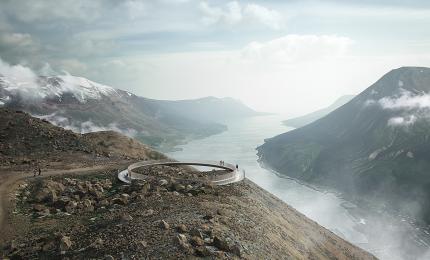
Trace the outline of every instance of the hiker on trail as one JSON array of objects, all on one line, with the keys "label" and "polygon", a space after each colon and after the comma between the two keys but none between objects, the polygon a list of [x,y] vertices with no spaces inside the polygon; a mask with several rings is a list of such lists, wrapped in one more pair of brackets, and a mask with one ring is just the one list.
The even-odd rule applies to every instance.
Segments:
[{"label": "hiker on trail", "polygon": [[41,176],[41,168],[39,166],[38,171],[38,175]]},{"label": "hiker on trail", "polygon": [[37,172],[36,168],[34,169],[33,170],[33,177],[36,177],[36,172]]},{"label": "hiker on trail", "polygon": [[236,165],[236,169],[237,171],[239,167],[237,163]]}]

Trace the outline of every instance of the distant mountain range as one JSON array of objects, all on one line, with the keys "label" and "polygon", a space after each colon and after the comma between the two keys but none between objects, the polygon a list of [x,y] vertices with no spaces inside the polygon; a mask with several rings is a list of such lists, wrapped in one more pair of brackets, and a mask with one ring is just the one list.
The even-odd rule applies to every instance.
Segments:
[{"label": "distant mountain range", "polygon": [[81,77],[67,75],[48,77],[38,77],[33,81],[25,81],[0,75],[0,106],[18,110],[22,110],[40,118],[45,119],[56,125],[82,133],[107,130],[113,130],[134,137],[151,146],[163,150],[169,150],[174,146],[192,139],[205,137],[226,130],[226,126],[221,123],[221,119],[225,119],[252,116],[259,114],[236,100],[229,98],[219,98],[211,97],[192,100],[170,101],[150,99],[138,96],[132,93],[100,84]]},{"label": "distant mountain range", "polygon": [[321,119],[302,127],[266,140],[264,144],[257,148],[261,162],[281,173],[310,183],[333,188],[352,198],[380,206],[384,205],[405,212],[414,216],[421,216],[426,222],[430,223],[430,93],[430,69],[419,67],[403,67],[390,72],[350,101]]},{"label": "distant mountain range", "polygon": [[350,101],[355,96],[353,95],[344,95],[339,98],[333,103],[329,106],[324,108],[299,117],[293,118],[283,121],[283,124],[287,126],[298,128],[308,124],[321,118]]}]

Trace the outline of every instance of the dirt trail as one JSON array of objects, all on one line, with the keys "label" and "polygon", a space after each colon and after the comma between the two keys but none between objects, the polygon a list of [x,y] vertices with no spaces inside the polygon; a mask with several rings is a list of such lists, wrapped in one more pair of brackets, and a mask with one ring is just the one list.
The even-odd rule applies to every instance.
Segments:
[{"label": "dirt trail", "polygon": [[[2,235],[0,238],[0,245],[7,241],[11,233],[8,229],[11,225],[8,225],[8,217],[11,212],[11,202],[10,197],[12,193],[16,188],[20,181],[33,178],[33,174],[26,171],[12,171],[8,172],[0,173],[0,232]],[[43,172],[42,178],[59,175],[66,174],[76,174],[80,175],[84,174],[88,174],[103,170],[107,170],[111,169],[122,168],[121,163],[114,163],[116,164],[95,165],[97,166],[83,167],[63,170],[51,169]]]}]

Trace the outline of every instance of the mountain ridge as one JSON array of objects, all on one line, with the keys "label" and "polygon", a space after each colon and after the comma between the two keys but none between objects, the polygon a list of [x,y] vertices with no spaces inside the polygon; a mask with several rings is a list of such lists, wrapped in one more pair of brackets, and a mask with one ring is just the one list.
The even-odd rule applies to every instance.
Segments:
[{"label": "mountain ridge", "polygon": [[298,128],[308,124],[316,120],[325,116],[339,107],[345,104],[351,100],[355,95],[344,95],[335,100],[332,104],[328,106],[301,116],[296,117],[288,119],[283,121],[283,124],[287,126]]},{"label": "mountain ridge", "polygon": [[49,121],[59,126],[81,133],[106,130],[114,130],[138,139],[158,149],[165,150],[170,150],[177,145],[192,139],[200,138],[225,131],[226,127],[221,121],[222,117],[242,117],[258,115],[255,111],[232,99],[224,99],[210,98],[212,102],[201,102],[206,99],[176,101],[156,100],[138,96],[130,92],[117,89],[91,81],[85,78],[68,75],[48,77],[31,77],[27,79],[7,78],[0,75],[0,106],[18,110],[22,110]]},{"label": "mountain ridge", "polygon": [[362,198],[380,206],[388,203],[393,208],[420,218],[427,222],[430,221],[429,199],[430,175],[425,173],[430,169],[429,159],[430,145],[428,130],[430,123],[426,115],[429,108],[426,102],[430,89],[430,69],[422,67],[402,67],[389,72],[346,104],[322,118],[302,127],[266,140],[264,144],[257,148],[260,161],[280,173],[315,184],[335,188],[346,196],[358,199]]}]

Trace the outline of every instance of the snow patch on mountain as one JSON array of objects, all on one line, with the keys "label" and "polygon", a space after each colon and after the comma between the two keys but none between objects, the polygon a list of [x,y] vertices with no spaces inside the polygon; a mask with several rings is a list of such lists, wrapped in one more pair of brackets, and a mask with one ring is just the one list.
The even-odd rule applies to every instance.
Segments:
[{"label": "snow patch on mountain", "polygon": [[0,75],[0,90],[2,90],[9,96],[19,96],[26,100],[38,100],[48,98],[57,98],[61,99],[64,94],[72,94],[79,102],[84,103],[89,100],[94,99],[100,99],[105,96],[119,95],[116,89],[108,86],[97,83],[82,77],[78,77],[70,75],[65,75],[49,77],[39,77],[35,80],[29,80],[23,81],[22,78],[12,77],[7,77]]}]

